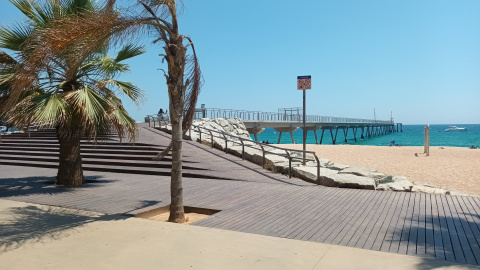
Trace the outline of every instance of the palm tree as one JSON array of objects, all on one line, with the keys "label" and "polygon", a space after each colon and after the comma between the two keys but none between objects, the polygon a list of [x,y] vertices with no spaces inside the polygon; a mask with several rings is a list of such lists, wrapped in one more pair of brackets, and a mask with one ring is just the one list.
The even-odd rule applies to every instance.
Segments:
[{"label": "palm tree", "polygon": [[59,48],[59,43],[41,34],[55,28],[58,22],[72,18],[79,18],[88,14],[114,13],[112,7],[107,5],[103,8],[98,7],[93,0],[50,0],[45,5],[40,5],[30,0],[10,0],[30,21],[25,24],[18,24],[10,28],[2,27],[0,31],[0,48],[13,52],[12,56],[0,50],[0,115],[6,116],[9,122],[22,127],[33,122],[50,125],[55,128],[60,147],[59,164],[56,184],[61,185],[79,185],[84,183],[80,150],[80,143],[82,136],[95,141],[114,129],[122,140],[125,136],[133,141],[137,132],[134,120],[128,115],[116,93],[121,92],[137,103],[142,100],[142,91],[131,83],[114,79],[121,73],[130,70],[122,61],[144,53],[144,48],[128,44],[119,50],[115,58],[107,56],[109,42],[107,38],[83,51],[79,52],[72,48],[61,50],[51,50],[39,57],[46,61],[38,61],[39,52],[52,47]]},{"label": "palm tree", "polygon": [[[127,35],[138,33],[147,33],[155,36],[154,44],[163,44],[164,54],[160,55],[162,59],[167,61],[168,70],[164,72],[168,89],[170,117],[172,124],[172,140],[169,146],[160,154],[158,158],[165,156],[168,151],[172,150],[171,195],[170,213],[169,221],[181,223],[185,221],[183,203],[182,170],[182,135],[190,128],[194,114],[196,102],[201,86],[202,78],[194,46],[190,38],[179,33],[177,14],[177,0],[152,0],[138,1],[138,6],[145,10],[143,14],[137,15],[121,16],[112,10],[116,0],[108,0],[103,12],[90,12],[56,21],[54,25],[43,30],[39,30],[29,42],[30,53],[28,59],[14,78],[12,85],[12,93],[16,93],[20,90],[35,84],[34,76],[37,72],[39,67],[51,62],[56,54],[67,56],[70,62],[75,63],[81,62],[81,56],[109,40],[121,40]],[[41,46],[34,46],[42,41]]]},{"label": "palm tree", "polygon": [[[167,83],[169,98],[170,117],[172,126],[172,140],[170,146],[157,158],[161,158],[172,148],[171,197],[169,221],[174,222],[181,223],[185,222],[183,202],[182,171],[182,139],[184,134],[191,126],[202,81],[201,72],[193,43],[190,38],[179,33],[177,14],[177,1],[173,0],[152,0],[148,1],[138,1],[151,16],[151,20],[144,22],[150,27],[154,29],[158,36],[153,43],[162,42],[165,55],[162,55],[167,62],[168,70],[164,73]],[[188,47],[191,47],[191,55],[187,55]],[[188,68],[186,73],[185,71],[186,65]]]}]

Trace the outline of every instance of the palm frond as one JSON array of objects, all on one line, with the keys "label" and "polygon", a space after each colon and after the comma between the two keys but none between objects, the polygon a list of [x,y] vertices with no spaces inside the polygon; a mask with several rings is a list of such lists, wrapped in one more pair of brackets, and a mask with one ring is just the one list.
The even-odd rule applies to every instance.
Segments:
[{"label": "palm frond", "polygon": [[186,78],[186,86],[185,101],[184,110],[186,113],[182,122],[182,129],[185,133],[191,126],[195,112],[195,109],[199,94],[203,83],[203,79],[198,59],[196,53],[194,45],[190,38],[185,37],[190,43],[189,45],[192,49],[192,54],[187,59],[185,76]]},{"label": "palm frond", "polygon": [[81,14],[87,11],[94,11],[99,10],[94,1],[90,0],[68,0],[70,1],[66,1],[65,7],[67,15],[80,14]]},{"label": "palm frond", "polygon": [[129,142],[133,142],[138,135],[138,132],[135,121],[128,113],[121,104],[120,100],[111,99],[109,104],[112,104],[111,110],[107,116],[110,123],[112,123],[113,127],[121,140],[126,137],[128,137]]},{"label": "palm frond", "polygon": [[119,81],[117,80],[110,79],[106,81],[106,84],[113,85],[117,87],[134,102],[138,107],[144,100],[144,91],[139,88],[132,83],[128,82]]},{"label": "palm frond", "polygon": [[[29,119],[31,119],[35,122],[46,124],[60,122],[64,119],[67,114],[67,108],[68,106],[64,100],[60,96],[52,94],[41,94],[37,95],[33,95],[29,97],[24,99],[17,105],[15,109],[18,113],[13,113],[10,115],[14,118],[16,118],[14,122],[25,122],[25,119],[28,115]],[[21,117],[22,113],[18,111],[23,109],[23,112],[26,116]]]},{"label": "palm frond", "polygon": [[69,93],[66,97],[66,101],[70,104],[72,108],[77,114],[81,116],[83,122],[90,124],[94,126],[99,123],[101,123],[105,115],[107,110],[108,104],[104,98],[88,87],[85,86],[80,89]]},{"label": "palm frond", "polygon": [[21,25],[17,24],[9,28],[4,27],[0,27],[0,47],[14,51],[20,51],[22,46],[31,34],[33,30],[33,28],[27,25]]},{"label": "palm frond", "polygon": [[98,66],[102,72],[106,74],[109,77],[114,77],[119,73],[129,71],[128,65],[120,63],[114,59],[108,56],[105,56],[97,60]]},{"label": "palm frond", "polygon": [[[19,10],[33,22],[33,24],[37,25],[37,26],[46,24],[46,16],[38,5],[33,2],[29,0],[10,0],[11,3],[16,6],[18,10]],[[37,13],[37,9],[41,11],[41,14]]]},{"label": "palm frond", "polygon": [[116,58],[115,59],[116,62],[120,62],[142,54],[146,52],[144,46],[136,46],[132,44],[127,44],[129,45],[124,46],[118,53]]}]

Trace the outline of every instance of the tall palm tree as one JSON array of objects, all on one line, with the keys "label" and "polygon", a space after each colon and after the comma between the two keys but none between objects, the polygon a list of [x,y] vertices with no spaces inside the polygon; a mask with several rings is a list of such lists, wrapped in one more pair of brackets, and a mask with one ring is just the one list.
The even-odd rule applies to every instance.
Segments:
[{"label": "tall palm tree", "polygon": [[[95,141],[114,129],[121,139],[125,137],[134,140],[137,131],[134,120],[128,115],[116,93],[121,92],[137,103],[142,100],[142,91],[131,83],[114,79],[121,73],[130,70],[122,61],[144,53],[144,48],[128,44],[119,50],[115,58],[107,56],[109,45],[109,38],[104,38],[101,42],[82,51],[76,51],[74,47],[61,50],[50,50],[39,57],[45,61],[37,61],[40,53],[46,49],[61,47],[61,43],[41,34],[55,28],[58,22],[65,20],[84,17],[88,14],[114,13],[112,6],[98,7],[95,0],[50,0],[42,5],[30,0],[10,0],[30,21],[24,24],[18,24],[10,28],[4,27],[0,28],[0,47],[13,52],[12,56],[0,50],[0,115],[6,116],[9,122],[22,126],[35,122],[55,127],[60,147],[60,160],[56,183],[60,185],[79,185],[84,183],[80,150],[80,143],[82,136]],[[77,39],[74,35],[70,39]]]},{"label": "tall palm tree", "polygon": [[[168,89],[170,116],[172,127],[172,140],[170,146],[157,158],[161,158],[172,148],[171,197],[169,221],[174,222],[181,223],[185,222],[183,202],[182,171],[182,139],[184,134],[191,126],[195,110],[195,107],[202,83],[202,77],[198,61],[193,42],[189,37],[180,34],[178,28],[177,7],[178,1],[172,0],[152,0],[148,1],[138,1],[152,18],[144,23],[154,30],[157,36],[153,43],[162,42],[165,53],[162,57],[167,61],[168,69],[164,74],[166,79]],[[191,49],[191,55],[187,54],[189,46]]]},{"label": "tall palm tree", "polygon": [[[170,214],[169,221],[181,223],[185,221],[183,203],[182,170],[182,135],[190,128],[194,114],[197,98],[200,90],[202,78],[194,46],[190,38],[179,33],[177,14],[177,0],[148,0],[138,1],[138,6],[145,11],[141,14],[124,16],[112,11],[116,0],[108,0],[103,12],[82,13],[81,16],[73,16],[55,22],[54,26],[38,31],[28,43],[34,45],[26,46],[31,49],[27,61],[14,78],[12,86],[12,93],[16,93],[21,89],[35,85],[34,77],[39,67],[51,62],[56,54],[66,55],[71,63],[78,63],[82,60],[81,56],[102,44],[107,40],[121,40],[127,35],[138,33],[146,33],[154,37],[154,44],[162,44],[165,54],[160,55],[162,59],[167,61],[168,70],[164,72],[168,90],[170,105],[170,117],[172,124],[172,141],[165,151],[158,156],[162,158],[168,151],[172,150],[171,195]],[[42,46],[33,46],[42,40]]]}]

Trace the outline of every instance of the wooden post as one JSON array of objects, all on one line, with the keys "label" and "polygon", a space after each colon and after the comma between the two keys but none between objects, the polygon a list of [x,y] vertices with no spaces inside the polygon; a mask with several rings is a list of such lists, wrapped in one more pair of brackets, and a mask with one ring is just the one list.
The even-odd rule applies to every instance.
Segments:
[{"label": "wooden post", "polygon": [[424,137],[425,135],[424,142],[424,153],[427,155],[425,156],[429,156],[429,125],[425,125],[424,128]]}]

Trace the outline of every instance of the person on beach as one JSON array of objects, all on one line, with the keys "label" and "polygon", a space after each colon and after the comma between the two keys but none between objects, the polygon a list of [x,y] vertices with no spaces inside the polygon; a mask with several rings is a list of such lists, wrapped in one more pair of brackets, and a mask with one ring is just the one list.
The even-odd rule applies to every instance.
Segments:
[{"label": "person on beach", "polygon": [[393,141],[390,141],[390,146],[395,146],[395,140],[391,140]]}]

